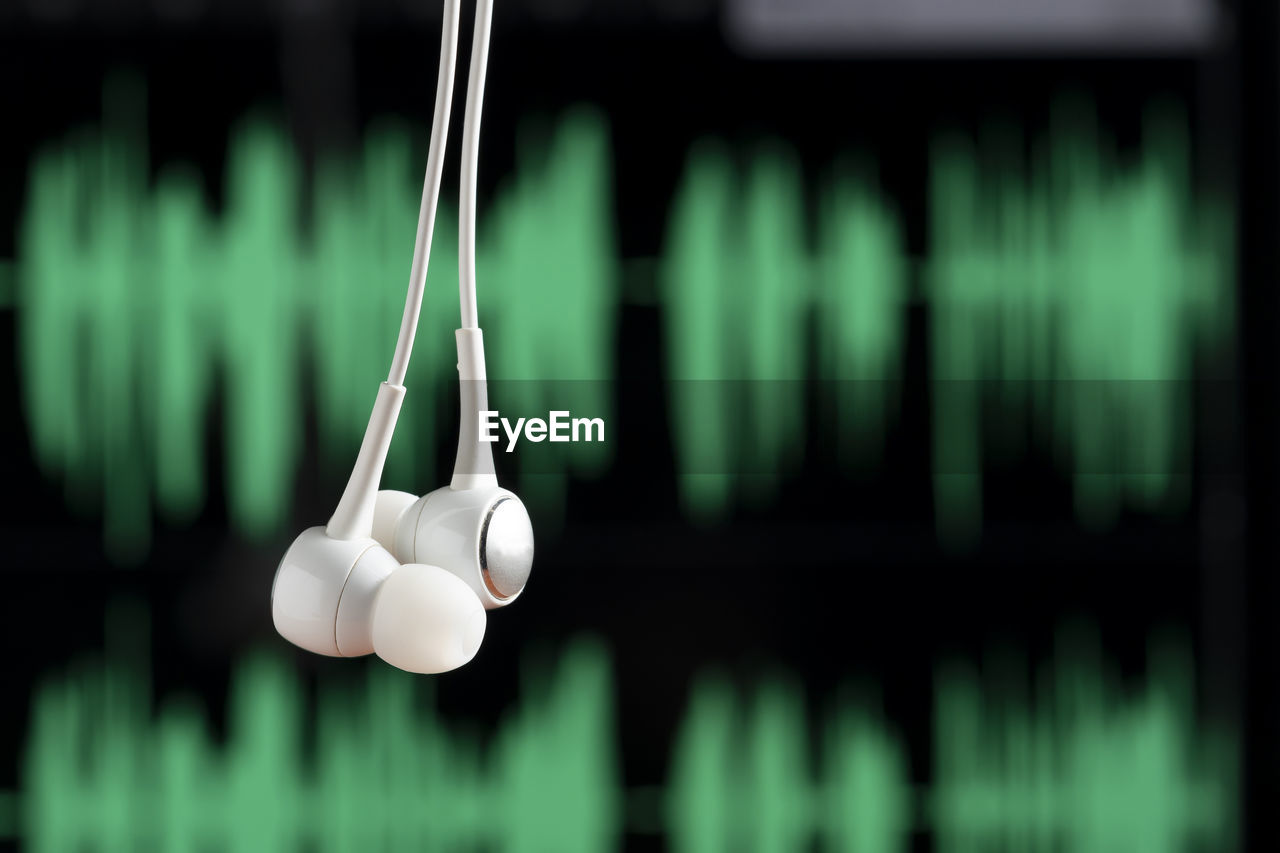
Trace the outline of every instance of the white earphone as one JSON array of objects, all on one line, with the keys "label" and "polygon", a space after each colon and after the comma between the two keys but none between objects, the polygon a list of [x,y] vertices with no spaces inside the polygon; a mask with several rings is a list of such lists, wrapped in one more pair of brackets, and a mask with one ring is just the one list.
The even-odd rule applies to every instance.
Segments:
[{"label": "white earphone", "polygon": [[528,514],[517,496],[497,484],[490,445],[478,441],[478,412],[488,407],[482,333],[478,326],[475,283],[475,204],[479,122],[487,61],[492,0],[478,0],[463,135],[459,268],[462,327],[456,332],[462,411],[457,459],[451,484],[419,498],[403,492],[377,490],[405,391],[403,386],[421,307],[448,130],[459,21],[458,0],[445,0],[440,64],[434,116],[408,294],[397,345],[387,381],[381,385],[351,477],[328,525],[309,528],[295,539],[279,564],[271,592],[275,629],[289,642],[322,655],[349,657],[374,653],[396,667],[418,673],[445,672],[472,660],[485,634],[486,610],[510,604],[525,587],[533,560],[533,533]]}]

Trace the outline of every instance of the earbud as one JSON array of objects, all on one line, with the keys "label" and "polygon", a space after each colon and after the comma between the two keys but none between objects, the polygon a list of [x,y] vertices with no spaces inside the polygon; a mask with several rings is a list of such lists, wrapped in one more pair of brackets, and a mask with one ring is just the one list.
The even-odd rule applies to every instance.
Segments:
[{"label": "earbud", "polygon": [[344,494],[328,525],[309,528],[295,539],[279,564],[271,593],[274,626],[285,639],[309,651],[330,656],[353,657],[373,653],[394,666],[417,673],[439,673],[462,666],[474,657],[483,639],[487,619],[481,598],[459,577],[435,565],[410,562],[404,565],[372,537],[376,490],[405,390],[402,386],[382,383],[357,461]]},{"label": "earbud", "polygon": [[401,561],[427,563],[441,567],[464,581],[488,610],[512,603],[525,587],[532,567],[534,545],[532,526],[527,510],[516,494],[498,485],[490,444],[478,441],[479,413],[488,408],[483,336],[479,327],[456,330],[460,397],[460,426],[457,456],[451,484],[419,497],[404,492],[383,490],[376,497],[372,528],[374,538]]},{"label": "earbud", "polygon": [[406,492],[380,491],[375,505],[374,538],[401,561],[438,565],[464,581],[488,610],[514,602],[526,585],[532,566],[534,546],[532,525],[525,506],[513,492],[495,485],[460,489],[445,486],[419,498]]},{"label": "earbud", "polygon": [[384,580],[375,598],[371,637],[374,650],[380,658],[404,670],[423,673],[448,671],[469,662],[476,654],[484,637],[487,619],[485,610],[471,590],[457,577],[436,566],[412,563],[403,565]]},{"label": "earbud", "polygon": [[285,639],[309,651],[329,656],[352,657],[374,653],[391,665],[416,673],[441,673],[461,666],[473,659],[483,640],[487,619],[481,602],[463,580],[435,565],[402,564],[373,539],[335,539],[318,525],[303,532],[292,544],[280,563],[271,593],[274,627]]}]

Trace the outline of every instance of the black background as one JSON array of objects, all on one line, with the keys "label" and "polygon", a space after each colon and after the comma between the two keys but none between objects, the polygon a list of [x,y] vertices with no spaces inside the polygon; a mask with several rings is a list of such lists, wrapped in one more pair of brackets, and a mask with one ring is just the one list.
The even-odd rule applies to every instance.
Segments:
[{"label": "black background", "polygon": [[[498,4],[484,118],[480,204],[513,165],[520,121],[588,101],[609,116],[619,245],[624,258],[654,258],[690,142],[711,134],[743,148],[776,137],[794,146],[811,181],[843,151],[864,150],[878,158],[883,184],[905,216],[910,251],[923,251],[930,134],[1006,116],[1042,132],[1055,96],[1086,92],[1122,146],[1136,141],[1142,108],[1154,97],[1174,96],[1191,114],[1198,179],[1238,198],[1238,338],[1226,357],[1226,377],[1198,399],[1195,495],[1191,511],[1170,519],[1128,514],[1109,532],[1084,532],[1072,517],[1068,482],[1043,459],[988,474],[982,539],[974,550],[949,554],[935,543],[930,495],[924,311],[910,313],[905,413],[878,472],[863,482],[845,482],[815,461],[764,510],[737,512],[726,524],[697,528],[680,517],[670,460],[623,456],[603,480],[571,484],[564,529],[539,539],[535,575],[519,605],[491,615],[485,645],[473,665],[441,679],[438,700],[447,715],[491,724],[519,695],[519,664],[529,650],[584,633],[604,637],[613,655],[624,774],[629,785],[661,784],[691,676],[713,663],[751,685],[762,670],[795,672],[815,700],[854,678],[880,684],[888,716],[909,738],[917,781],[928,777],[932,672],[940,659],[980,659],[992,646],[1019,649],[1030,662],[1045,659],[1062,624],[1095,624],[1110,657],[1130,674],[1141,670],[1149,636],[1172,627],[1194,640],[1201,715],[1241,734],[1248,847],[1275,850],[1274,796],[1280,789],[1276,744],[1276,514],[1277,226],[1279,222],[1277,10],[1267,1],[1238,4],[1219,46],[1197,55],[1051,55],[783,58],[745,58],[725,43],[714,8],[674,17],[638,4],[606,4],[552,20],[518,4]],[[194,163],[217,201],[229,126],[253,110],[280,116],[303,154],[355,148],[368,121],[392,112],[415,122],[422,150],[435,82],[438,23],[435,10],[409,16],[391,6],[357,14],[304,14],[271,5],[217,10],[193,22],[163,21],[146,7],[80,8],[65,20],[39,19],[16,3],[0,17],[0,258],[12,258],[29,161],[42,146],[100,118],[103,80],[120,69],[137,72],[145,81],[151,164]],[[218,479],[222,454],[216,407],[209,417],[209,493],[198,521],[182,529],[160,523],[144,564],[120,569],[105,559],[98,515],[69,511],[60,485],[35,470],[22,413],[13,310],[0,313],[0,394],[11,414],[3,420],[6,548],[0,634],[9,649],[0,715],[0,787],[14,787],[31,691],[41,675],[102,644],[104,606],[133,598],[148,603],[155,692],[196,691],[217,723],[231,666],[246,650],[267,646],[289,656],[299,672],[355,682],[359,665],[287,649],[271,628],[267,593],[274,565],[296,532],[327,517],[345,477],[304,460],[287,526],[263,543],[244,541],[230,530]],[[663,408],[661,322],[641,266],[617,322],[621,390],[614,425],[621,437]],[[459,93],[448,175],[456,175]]]}]

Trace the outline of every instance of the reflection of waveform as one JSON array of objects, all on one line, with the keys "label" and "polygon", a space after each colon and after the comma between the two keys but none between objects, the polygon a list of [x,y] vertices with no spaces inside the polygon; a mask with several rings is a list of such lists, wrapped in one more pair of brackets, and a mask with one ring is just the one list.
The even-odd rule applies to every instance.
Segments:
[{"label": "reflection of waveform", "polygon": [[744,710],[733,692],[721,680],[711,679],[695,689],[688,714],[677,740],[666,804],[674,849],[692,851],[748,850],[773,851],[805,850],[816,830],[829,850],[894,851],[904,849],[914,827],[913,796],[904,746],[876,715],[854,704],[836,707],[818,741],[821,781],[815,781],[808,724],[799,690],[775,681],[762,686]]},{"label": "reflection of waveform", "polygon": [[993,691],[982,692],[977,674],[956,665],[939,674],[934,736],[935,789],[929,805],[940,851],[988,849],[1065,851],[1231,849],[1236,845],[1235,749],[1219,733],[1198,727],[1190,709],[1194,707],[1191,660],[1175,646],[1154,647],[1149,658],[1147,683],[1139,691],[1122,693],[1118,679],[1110,675],[1094,637],[1073,635],[1053,670],[1042,672],[1032,684],[1005,660],[993,668],[1003,677]]},{"label": "reflection of waveform", "polygon": [[[1122,163],[1085,109],[1069,104],[1058,112],[1049,142],[1027,158],[1013,133],[990,133],[979,146],[953,134],[936,139],[930,164],[929,247],[921,264],[908,261],[900,219],[865,168],[846,165],[829,176],[808,216],[797,161],[778,145],[757,152],[738,170],[731,151],[707,141],[696,144],[674,203],[657,278],[670,379],[721,380],[670,383],[671,430],[684,507],[695,518],[715,518],[742,501],[766,503],[805,454],[806,376],[834,389],[824,433],[846,462],[873,466],[896,420],[909,305],[921,299],[928,311],[936,508],[943,536],[969,537],[981,526],[982,469],[988,445],[1017,449],[1031,435],[1072,470],[1077,510],[1089,522],[1106,522],[1123,507],[1176,507],[1189,467],[1192,360],[1230,333],[1230,220],[1218,205],[1193,197],[1184,122],[1169,110],[1151,110],[1140,155]],[[232,521],[250,534],[273,530],[282,519],[301,444],[303,398],[315,400],[321,451],[337,467],[351,456],[396,330],[417,208],[415,166],[406,131],[392,124],[373,129],[356,160],[320,164],[304,211],[299,163],[277,128],[251,121],[232,134],[221,210],[214,216],[193,173],[170,168],[149,184],[143,144],[109,112],[106,132],[80,135],[43,153],[33,166],[13,273],[27,422],[40,466],[65,479],[74,498],[100,494],[108,541],[117,557],[137,556],[145,545],[153,502],[180,519],[203,505],[207,419],[221,391],[226,487]],[[612,234],[608,141],[598,117],[578,110],[523,151],[514,176],[499,189],[480,231],[481,300],[494,377],[508,379],[498,406],[529,417],[555,407],[549,380],[613,379],[620,263]],[[410,489],[436,481],[431,453],[446,440],[437,412],[451,381],[456,264],[453,209],[442,208],[402,436],[392,449],[389,478]],[[564,475],[543,474],[520,486],[535,503],[554,511]],[[600,471],[609,445],[571,444],[565,461],[577,471]],[[576,401],[599,417],[611,411],[607,385],[582,382]]]},{"label": "reflection of waveform", "polygon": [[[1028,159],[1014,133],[992,133],[979,145],[953,133],[935,139],[930,164],[930,234],[918,295],[928,308],[936,507],[943,536],[969,536],[980,525],[983,436],[1016,446],[1027,426],[1073,470],[1078,511],[1091,521],[1110,519],[1124,502],[1147,509],[1178,500],[1190,444],[1189,380],[1198,346],[1219,342],[1231,327],[1231,224],[1223,207],[1193,198],[1185,122],[1167,107],[1149,110],[1141,152],[1132,163],[1121,163],[1087,109],[1068,102],[1057,111],[1050,141]],[[671,217],[661,279],[673,379],[733,378],[753,383],[676,383],[671,391],[675,442],[687,509],[703,517],[721,514],[736,501],[768,493],[803,457],[805,398],[800,383],[774,382],[812,375],[837,382],[835,437],[847,459],[873,455],[895,411],[906,327],[905,308],[914,297],[901,224],[872,181],[851,170],[834,172],[819,191],[815,227],[807,232],[799,163],[783,149],[767,149],[736,170],[728,150],[705,143],[694,149]],[[999,384],[987,400],[982,379]],[[755,459],[750,468],[729,460]]]},{"label": "reflection of waveform", "polygon": [[1198,730],[1192,715],[1191,662],[1167,647],[1158,650],[1145,686],[1124,694],[1087,638],[1073,638],[1055,664],[1040,671],[1035,692],[1013,678],[982,677],[969,667],[946,667],[935,680],[933,777],[928,789],[914,790],[904,745],[869,702],[839,704],[830,711],[817,739],[807,735],[807,715],[796,689],[777,681],[766,683],[745,706],[723,681],[712,680],[697,688],[677,742],[667,804],[675,848],[683,850],[804,850],[817,837],[830,850],[893,851],[910,849],[911,833],[928,828],[938,850],[1127,850],[1176,851],[1198,846],[1231,850],[1236,840],[1234,748],[1220,734]]},{"label": "reflection of waveform", "polygon": [[[329,458],[350,459],[398,330],[416,218],[420,169],[404,129],[390,124],[370,132],[361,159],[319,168],[310,211],[301,210],[299,165],[278,128],[256,121],[232,134],[222,214],[210,213],[196,177],[182,168],[163,172],[149,188],[144,148],[130,132],[114,127],[45,151],[33,166],[19,246],[18,307],[26,411],[36,457],[44,470],[64,476],[76,497],[100,492],[108,543],[119,557],[135,556],[146,546],[152,500],[174,517],[191,516],[203,503],[206,441],[203,433],[217,383],[222,391],[228,505],[235,525],[251,534],[274,530],[283,519],[302,441],[302,375],[312,374],[322,449]],[[525,146],[517,176],[504,185],[483,227],[477,260],[485,280],[481,295],[493,374],[513,380],[501,405],[527,413],[551,408],[537,379],[602,379],[612,375],[613,251],[609,222],[608,161],[600,120],[584,110],[564,119],[545,143]],[[434,481],[431,453],[442,438],[438,414],[454,379],[452,329],[457,325],[455,212],[442,205],[401,434],[392,449],[388,472],[410,489]],[[581,445],[572,460],[598,467],[601,446]],[[555,498],[556,484],[540,476],[535,483]],[[607,415],[609,400],[600,398],[592,414]]]},{"label": "reflection of waveform", "polygon": [[255,656],[240,666],[233,680],[225,741],[215,742],[199,708],[189,701],[169,702],[153,720],[144,677],[115,665],[82,667],[68,678],[45,685],[34,704],[20,821],[31,850],[272,850],[471,849],[595,851],[607,848],[619,832],[620,809],[607,659],[595,644],[579,643],[566,650],[557,672],[501,724],[488,744],[444,722],[418,692],[424,680],[380,665],[367,667],[368,681],[362,690],[321,690],[314,718],[314,746],[308,749],[306,701],[299,684],[278,660]]},{"label": "reflection of waveform", "polygon": [[[320,688],[309,714],[299,685],[278,660],[254,656],[234,673],[224,738],[214,740],[199,708],[188,700],[169,701],[153,716],[144,673],[111,660],[47,682],[36,695],[22,778],[18,828],[32,849],[400,849],[600,850],[613,848],[625,828],[623,803],[649,789],[625,793],[616,754],[609,661],[594,642],[572,643],[486,743],[441,719],[417,691],[432,683],[374,664],[362,690]],[[698,679],[675,743],[667,787],[658,796],[674,850],[806,851],[816,839],[825,850],[894,851],[909,849],[913,832],[929,831],[939,851],[983,849],[1132,850],[1232,849],[1236,842],[1234,746],[1223,734],[1194,725],[1190,659],[1161,648],[1144,683],[1124,692],[1088,640],[1074,640],[1053,666],[1042,668],[1034,689],[957,666],[941,671],[935,685],[932,779],[915,784],[905,743],[871,701],[840,699],[814,730],[798,686],[775,678],[755,688],[744,701],[721,677]]]}]

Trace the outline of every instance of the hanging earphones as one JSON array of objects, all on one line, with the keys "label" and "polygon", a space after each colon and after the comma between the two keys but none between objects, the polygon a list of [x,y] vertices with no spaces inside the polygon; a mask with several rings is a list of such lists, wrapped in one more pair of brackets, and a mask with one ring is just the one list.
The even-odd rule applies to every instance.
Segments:
[{"label": "hanging earphones", "polygon": [[451,484],[421,496],[386,490],[377,493],[372,536],[401,561],[437,564],[466,582],[487,610],[511,603],[522,592],[531,570],[534,546],[532,526],[524,505],[514,493],[497,485],[490,444],[478,442],[478,412],[488,408],[481,335],[479,328],[457,330],[460,381],[461,417],[458,455]]},{"label": "hanging earphones", "polygon": [[279,634],[294,644],[320,654],[347,657],[374,653],[395,667],[419,673],[445,672],[472,660],[482,641],[486,625],[485,609],[508,603],[522,590],[532,564],[532,531],[526,511],[515,495],[498,487],[489,446],[477,440],[478,411],[487,405],[482,337],[476,322],[474,254],[476,156],[492,6],[491,0],[478,0],[464,132],[462,207],[460,218],[462,328],[457,333],[462,409],[458,459],[452,484],[422,498],[377,490],[405,391],[403,386],[421,307],[448,131],[458,34],[458,1],[445,0],[436,102],[409,286],[400,332],[387,381],[381,384],[353,471],[336,510],[326,526],[309,528],[296,538],[280,562],[272,588],[273,621]]},{"label": "hanging earphones", "polygon": [[456,333],[461,411],[458,450],[451,484],[420,497],[398,491],[382,491],[377,496],[373,536],[400,560],[439,565],[465,581],[488,609],[506,606],[522,592],[531,570],[534,546],[531,522],[523,504],[515,494],[498,486],[490,444],[478,440],[479,412],[487,410],[487,387],[482,333],[478,325],[475,261],[476,192],[480,128],[493,0],[478,0],[465,111],[461,163],[459,234],[459,290],[461,327]]}]

